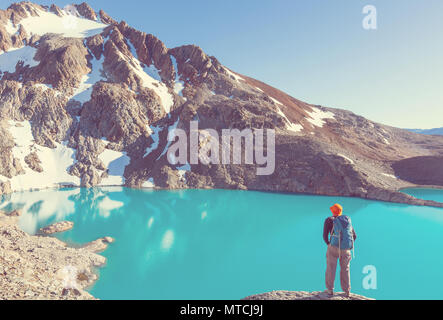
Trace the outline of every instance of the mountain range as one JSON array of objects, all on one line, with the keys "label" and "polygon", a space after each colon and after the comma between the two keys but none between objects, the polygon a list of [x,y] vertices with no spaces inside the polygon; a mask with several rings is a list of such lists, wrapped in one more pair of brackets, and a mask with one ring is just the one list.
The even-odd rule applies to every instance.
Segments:
[{"label": "mountain range", "polygon": [[409,131],[410,131],[423,134],[432,135],[443,135],[443,128],[435,128],[431,129],[409,129]]},{"label": "mountain range", "polygon": [[[0,12],[0,194],[59,186],[80,186],[85,187],[119,185],[135,188],[152,187],[169,189],[214,188],[269,191],[336,196],[347,196],[420,205],[443,206],[441,203],[416,199],[398,190],[420,184],[443,185],[442,169],[434,165],[443,159],[443,137],[423,135],[373,122],[349,111],[306,103],[260,81],[233,71],[195,45],[167,48],[163,42],[153,35],[133,28],[124,21],[118,22],[103,11],[96,12],[86,3],[59,8],[55,5],[42,6],[29,2],[19,2]],[[256,176],[257,165],[243,164],[203,164],[171,165],[167,159],[168,133],[175,127],[189,132],[190,121],[197,121],[200,129],[273,129],[276,133],[276,171],[270,176]],[[432,168],[440,173],[422,168]]]}]

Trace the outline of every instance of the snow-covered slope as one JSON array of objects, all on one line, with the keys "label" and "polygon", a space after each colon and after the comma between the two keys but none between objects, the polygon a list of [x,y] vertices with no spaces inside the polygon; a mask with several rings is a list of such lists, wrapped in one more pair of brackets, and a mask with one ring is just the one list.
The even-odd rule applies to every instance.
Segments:
[{"label": "snow-covered slope", "polygon": [[7,72],[11,73],[15,72],[17,63],[22,62],[24,66],[32,67],[37,66],[39,62],[34,59],[35,55],[37,51],[34,47],[25,46],[20,48],[12,48],[5,52],[0,53],[0,68],[1,72]]},{"label": "snow-covered slope", "polygon": [[70,6],[65,9],[61,9],[61,17],[51,12],[41,10],[37,9],[37,16],[30,16],[20,21],[21,24],[29,34],[42,36],[49,33],[53,33],[62,35],[66,37],[81,38],[91,37],[102,32],[108,25],[87,19],[81,17],[77,10],[72,6]]},{"label": "snow-covered slope", "polygon": [[[15,145],[13,149],[13,156],[19,161],[21,166],[24,170],[24,174],[13,177],[10,181],[12,190],[17,191],[22,191],[36,189],[56,187],[62,185],[69,185],[80,186],[80,179],[69,174],[68,169],[75,163],[75,150],[66,146],[66,143],[57,144],[55,148],[49,148],[37,145],[34,141],[30,121],[18,122],[10,121],[10,132],[13,137]],[[41,165],[41,172],[31,169],[25,158],[29,155],[34,153],[39,160],[37,165]],[[0,176],[0,180],[6,179]]]}]

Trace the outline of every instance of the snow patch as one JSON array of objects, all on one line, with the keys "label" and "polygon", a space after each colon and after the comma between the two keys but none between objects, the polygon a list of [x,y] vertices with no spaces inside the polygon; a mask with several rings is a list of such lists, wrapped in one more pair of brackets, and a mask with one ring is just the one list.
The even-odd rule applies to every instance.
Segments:
[{"label": "snow patch", "polygon": [[12,36],[18,33],[19,27],[18,25],[14,26],[11,20],[8,20],[5,26],[6,31]]},{"label": "snow patch", "polygon": [[[120,57],[126,61],[132,68],[134,73],[140,78],[142,86],[154,90],[160,98],[163,107],[166,113],[169,114],[174,104],[173,96],[169,92],[168,87],[160,80],[156,80],[150,73],[152,74],[152,68],[144,68],[145,65],[143,64],[134,56],[135,52],[129,57],[124,55],[120,52],[119,53]],[[132,46],[130,43],[130,51],[136,51]]]},{"label": "snow patch", "polygon": [[180,180],[181,180],[186,183],[186,173],[191,171],[191,167],[189,163],[187,163],[187,164],[177,168],[179,176],[180,176]]},{"label": "snow patch", "polygon": [[[154,79],[160,82],[162,81],[160,74],[160,72],[152,63],[150,66],[146,66],[145,64],[140,62],[141,67],[143,68],[144,72]],[[129,41],[127,43],[132,54],[137,60],[138,58],[138,56],[135,48],[133,44]]]},{"label": "snow patch", "polygon": [[283,103],[282,103],[276,99],[272,97],[268,97],[276,104],[279,105],[283,105]]},{"label": "snow patch", "polygon": [[102,137],[101,140],[105,145],[105,147],[109,145],[107,144],[111,143],[104,137]]},{"label": "snow patch", "polygon": [[[168,142],[164,149],[162,153],[157,159],[158,160],[164,155],[166,154],[172,142],[169,138],[173,133],[177,127],[180,119],[179,117],[176,122],[172,125],[168,127]],[[173,162],[172,159],[167,159],[171,162]]]},{"label": "snow patch", "polygon": [[0,54],[0,71],[5,72],[14,73],[16,69],[16,66],[18,62],[22,61],[24,66],[33,67],[38,66],[39,62],[33,59],[37,51],[38,50],[30,46],[26,46],[21,48],[12,48],[8,51]]},{"label": "snow patch", "polygon": [[38,10],[38,16],[29,16],[20,22],[28,33],[42,36],[48,33],[62,34],[64,37],[81,38],[87,38],[101,33],[108,25],[80,17],[69,10],[62,10],[63,15],[60,17],[53,13],[40,10]]},{"label": "snow patch", "polygon": [[390,178],[398,180],[397,179],[399,178],[394,175],[390,174],[383,173],[381,174],[387,177],[391,177]]},{"label": "snow patch", "polygon": [[314,110],[311,112],[306,111],[308,112],[310,118],[306,119],[315,126],[319,127],[323,127],[324,124],[326,119],[335,119],[334,114],[331,112],[327,111],[323,111],[317,108],[311,108]]},{"label": "snow patch", "polygon": [[44,91],[43,92],[47,91],[48,89],[52,89],[52,85],[50,85],[38,83],[39,84],[35,84],[35,87],[40,88]]},{"label": "snow patch", "polygon": [[38,88],[41,88],[43,91],[44,92],[50,89],[51,90],[53,91],[55,96],[57,97],[63,94],[60,91],[53,89],[53,86],[49,84],[36,83],[38,84],[33,85]]},{"label": "snow patch", "polygon": [[352,164],[356,164],[355,163],[353,160],[346,156],[342,154],[336,154],[339,156],[343,158]]},{"label": "snow patch", "polygon": [[[24,175],[16,176],[10,179],[12,191],[23,191],[35,189],[43,189],[66,185],[80,186],[80,178],[73,176],[68,173],[68,169],[75,163],[75,150],[67,147],[67,143],[60,144],[56,143],[56,148],[53,149],[36,145],[33,137],[31,125],[30,121],[18,122],[10,121],[9,124],[11,125],[10,132],[14,139],[16,145],[13,149],[13,156],[19,160],[21,165],[25,171]],[[41,162],[40,164],[44,171],[39,173],[28,167],[24,160],[31,152],[35,152]]]},{"label": "snow patch", "polygon": [[76,100],[82,103],[84,103],[90,100],[93,89],[94,84],[98,82],[107,79],[103,75],[103,63],[105,58],[102,54],[100,61],[94,58],[91,62],[92,66],[92,71],[88,74],[83,76],[79,87],[75,90],[73,95],[70,99]]},{"label": "snow patch", "polygon": [[151,133],[152,131],[151,136],[153,140],[153,142],[151,146],[147,148],[143,158],[147,157],[150,153],[157,149],[159,145],[159,134],[162,130],[163,128],[159,126],[155,126],[157,127],[150,127]]},{"label": "snow patch", "polygon": [[160,71],[153,65],[149,65],[151,66],[144,66],[143,69],[149,76],[156,80],[160,82],[162,81],[160,74]]},{"label": "snow patch", "polygon": [[177,62],[175,57],[171,55],[170,57],[175,71],[175,77],[174,88],[174,92],[180,96],[183,97],[182,90],[184,89],[185,85],[185,83],[184,82],[180,80],[180,77],[178,71],[178,67]]},{"label": "snow patch", "polygon": [[[174,84],[174,92],[180,96],[183,97],[182,90],[183,92],[184,86],[184,82],[182,81],[176,81]],[[184,98],[185,100],[187,99],[185,98]]]},{"label": "snow patch", "polygon": [[241,81],[239,80],[246,81],[243,78],[234,73],[227,68],[225,66],[224,69],[228,74],[229,76],[234,78],[237,81]]},{"label": "snow patch", "polygon": [[155,188],[154,178],[153,180],[153,178],[149,178],[146,182],[143,183],[142,187],[145,188]]},{"label": "snow patch", "polygon": [[[303,130],[303,126],[300,124],[296,124],[290,121],[287,117],[277,105],[277,113],[285,119],[286,123],[286,128],[289,132],[290,131],[297,133]],[[275,100],[276,104],[282,105],[284,105],[279,102],[271,97],[271,99]]]},{"label": "snow patch", "polygon": [[107,149],[99,155],[99,159],[103,162],[106,168],[108,168],[108,177],[102,180],[100,186],[120,186],[125,184],[124,174],[126,166],[130,163],[130,159],[125,152],[121,152]]}]

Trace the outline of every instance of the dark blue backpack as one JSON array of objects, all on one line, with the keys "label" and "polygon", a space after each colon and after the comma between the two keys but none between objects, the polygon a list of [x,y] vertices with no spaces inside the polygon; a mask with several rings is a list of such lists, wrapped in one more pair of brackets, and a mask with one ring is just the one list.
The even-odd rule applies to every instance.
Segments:
[{"label": "dark blue backpack", "polygon": [[331,245],[335,247],[339,248],[343,250],[349,250],[354,248],[354,244],[353,229],[352,225],[351,220],[348,216],[340,216],[333,219],[333,227],[331,235]]}]

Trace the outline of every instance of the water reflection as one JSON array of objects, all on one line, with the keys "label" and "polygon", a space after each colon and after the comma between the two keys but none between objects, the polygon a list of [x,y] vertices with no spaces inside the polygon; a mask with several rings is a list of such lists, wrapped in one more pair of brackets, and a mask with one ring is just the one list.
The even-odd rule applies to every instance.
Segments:
[{"label": "water reflection", "polygon": [[[82,221],[86,222],[91,219],[96,219],[97,215],[103,218],[108,218],[112,212],[124,206],[124,201],[120,200],[112,199],[112,195],[115,191],[108,189],[76,189],[50,189],[30,192],[16,193],[3,197],[0,205],[0,209],[5,211],[20,210],[22,213],[19,220],[19,225],[21,229],[30,234],[34,234],[42,227],[55,222],[66,220],[74,220],[79,221],[80,216]],[[72,215],[82,211],[87,212],[87,215]]]},{"label": "water reflection", "polygon": [[70,197],[80,192],[77,190],[65,190],[63,191],[47,190],[42,191],[20,193],[14,193],[4,200],[0,205],[0,210],[10,211],[13,210],[22,210],[22,215],[19,221],[19,226],[25,231],[34,235],[41,225],[48,221],[55,220],[61,221],[66,219],[75,212],[74,202],[70,200]]}]

